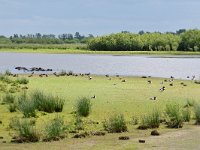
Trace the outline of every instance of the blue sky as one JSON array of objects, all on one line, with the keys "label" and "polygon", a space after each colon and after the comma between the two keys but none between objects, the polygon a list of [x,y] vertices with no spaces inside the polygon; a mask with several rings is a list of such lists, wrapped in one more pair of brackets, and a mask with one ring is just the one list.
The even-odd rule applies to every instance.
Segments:
[{"label": "blue sky", "polygon": [[64,33],[73,33],[77,31],[83,34],[89,34],[100,35],[123,31],[137,32],[141,30],[148,31],[159,31],[163,32],[170,31],[175,31],[181,28],[200,28],[200,0],[0,0],[0,35],[11,35],[15,33],[21,34],[34,33],[38,32],[46,34],[49,33],[59,34]]}]

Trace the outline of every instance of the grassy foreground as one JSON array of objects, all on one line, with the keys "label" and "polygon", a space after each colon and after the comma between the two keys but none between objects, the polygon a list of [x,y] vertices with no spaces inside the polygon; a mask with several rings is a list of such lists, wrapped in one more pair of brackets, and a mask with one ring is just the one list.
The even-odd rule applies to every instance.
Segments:
[{"label": "grassy foreground", "polygon": [[[120,113],[124,114],[126,121],[130,122],[133,116],[141,117],[155,109],[159,109],[163,113],[167,103],[178,103],[182,106],[184,106],[189,98],[200,102],[199,84],[195,84],[191,81],[185,81],[175,80],[172,87],[169,82],[165,82],[161,85],[164,79],[160,78],[154,78],[124,77],[111,77],[111,80],[103,76],[92,76],[92,80],[89,80],[87,76],[81,77],[68,76],[60,77],[51,76],[43,77],[34,76],[29,79],[28,92],[34,91],[35,89],[44,91],[46,93],[51,93],[59,96],[65,99],[65,103],[63,112],[58,114],[64,117],[65,122],[69,124],[73,117],[72,112],[74,111],[74,107],[78,98],[82,96],[91,97],[95,95],[96,99],[91,99],[92,103],[92,108],[91,115],[84,120],[88,122],[94,121],[101,124],[87,124],[85,130],[90,131],[103,130],[102,122],[110,116],[116,113]],[[8,143],[3,143],[0,138],[0,146],[4,149],[63,149],[69,148],[70,149],[131,149],[138,148],[138,142],[134,140],[132,142],[128,141],[119,141],[118,138],[121,135],[127,135],[134,139],[142,137],[148,137],[150,133],[150,130],[141,131],[136,129],[138,127],[133,125],[128,125],[129,132],[117,134],[109,134],[104,137],[90,137],[83,139],[73,139],[69,137],[59,142],[45,143],[40,142],[35,144],[22,144],[18,145],[9,143],[13,131],[8,128],[11,117],[22,117],[21,112],[10,113],[6,105],[0,105],[0,120],[3,122],[0,125],[0,135]],[[53,113],[42,116],[38,111],[38,117],[36,122],[38,129],[42,129],[44,124],[46,124],[48,120],[52,118],[57,114]],[[169,132],[171,129],[166,129],[163,124],[160,128],[161,133]],[[184,128],[191,128],[193,121],[184,126]],[[163,86],[167,87],[164,92],[160,92],[159,89]],[[158,98],[154,101],[149,99],[154,96]],[[151,80],[152,84],[148,84],[147,80]],[[121,82],[124,78],[127,82]],[[2,92],[0,92],[0,96],[4,96]],[[182,86],[183,81],[186,86]]]},{"label": "grassy foreground", "polygon": [[96,51],[81,49],[68,49],[62,50],[64,49],[19,49],[15,48],[17,49],[0,49],[0,52],[8,52],[25,53],[39,53],[56,54],[103,54],[120,55],[200,55],[200,52],[195,52],[177,51],[102,51]]}]

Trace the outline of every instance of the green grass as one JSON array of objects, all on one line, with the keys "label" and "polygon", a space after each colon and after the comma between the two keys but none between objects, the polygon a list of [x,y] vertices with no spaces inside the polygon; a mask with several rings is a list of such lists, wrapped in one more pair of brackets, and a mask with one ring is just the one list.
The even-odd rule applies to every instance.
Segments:
[{"label": "green grass", "polygon": [[35,49],[25,49],[27,48],[21,49],[17,49],[18,48],[14,49],[0,49],[0,52],[9,52],[26,53],[39,53],[56,54],[103,54],[120,55],[200,55],[200,52],[194,52],[176,51],[103,51],[105,50],[99,51],[95,51],[84,49],[76,49],[72,48],[66,49]]},{"label": "green grass", "polygon": [[[63,107],[63,111],[59,113],[67,124],[71,122],[74,118],[74,112],[78,97],[91,97],[95,94],[97,98],[91,99],[92,109],[91,113],[87,118],[83,118],[84,128],[85,131],[95,131],[104,130],[102,122],[108,119],[111,114],[124,114],[124,118],[127,122],[131,122],[133,117],[140,120],[142,116],[146,115],[155,108],[159,108],[160,112],[164,113],[166,108],[166,104],[172,103],[176,103],[183,107],[187,103],[187,99],[191,99],[197,102],[199,102],[200,95],[199,90],[200,85],[195,84],[191,81],[187,81],[175,80],[173,88],[166,81],[163,85],[159,84],[165,79],[159,78],[151,78],[152,84],[148,84],[146,79],[135,77],[121,77],[128,82],[122,83],[120,79],[112,76],[110,80],[103,76],[92,76],[93,80],[88,80],[87,76],[81,77],[66,76],[60,77],[50,76],[46,78],[40,78],[36,76],[29,78],[28,88],[28,93],[32,93],[36,90],[40,90],[47,94],[52,93],[64,98],[65,104]],[[22,118],[23,114],[19,111],[10,113],[6,105],[0,105],[0,119],[3,123],[0,127],[0,132],[1,134],[7,142],[11,140],[10,131],[7,130],[11,118],[16,117]],[[121,146],[122,142],[118,142],[118,135],[112,134],[114,135],[107,135],[101,138],[97,137],[92,137],[80,140],[85,141],[86,145],[78,148],[86,149],[89,141],[93,140],[98,143],[103,143],[100,145],[103,150],[107,145],[107,149],[113,149],[116,145]],[[41,112],[37,112],[38,118],[36,118],[36,127],[40,129],[44,129],[44,122],[54,119],[57,114],[54,113],[48,114]],[[149,131],[141,131],[136,129],[139,125],[127,124],[128,132],[123,134],[133,137],[132,138],[142,137],[149,135]],[[72,146],[74,142],[76,143],[78,139],[72,139],[70,134],[67,139],[68,147]],[[160,93],[159,89],[163,86],[166,86],[166,91]],[[161,125],[160,129],[164,132],[166,129],[166,125]],[[37,145],[40,149],[44,148],[43,142]],[[153,101],[148,98],[156,96],[158,100]],[[127,147],[133,148],[134,144],[131,142]],[[180,82],[183,82],[189,86],[182,86]],[[3,97],[3,91],[0,91],[0,97]],[[25,75],[20,75],[20,77],[28,77]],[[94,124],[93,122],[98,122],[98,124]]]}]

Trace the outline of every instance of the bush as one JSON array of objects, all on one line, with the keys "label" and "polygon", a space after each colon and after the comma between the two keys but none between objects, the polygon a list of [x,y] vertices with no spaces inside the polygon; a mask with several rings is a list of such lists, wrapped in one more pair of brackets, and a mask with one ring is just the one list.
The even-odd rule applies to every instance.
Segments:
[{"label": "bush", "polygon": [[17,105],[15,104],[9,104],[9,107],[8,108],[11,113],[14,112],[18,111],[17,110]]},{"label": "bush", "polygon": [[182,114],[183,118],[183,121],[188,122],[191,120],[191,112],[189,108],[188,108],[184,110],[183,110]]},{"label": "bush", "polygon": [[196,124],[199,125],[200,125],[200,104],[198,104],[194,107],[194,111],[196,120]]},{"label": "bush", "polygon": [[58,97],[55,97],[51,95],[47,95],[40,91],[34,91],[31,96],[31,98],[33,101],[36,108],[40,111],[48,112],[49,113],[58,112],[62,112],[64,104],[64,100]]},{"label": "bush", "polygon": [[29,82],[30,81],[26,78],[22,77],[23,78],[18,78],[16,81],[17,83],[22,84],[28,84]]},{"label": "bush", "polygon": [[160,124],[160,112],[158,110],[154,110],[153,112],[148,115],[144,116],[142,119],[141,127],[142,126],[146,126],[148,128],[159,128]]},{"label": "bush", "polygon": [[76,105],[76,113],[80,116],[86,117],[89,116],[89,115],[91,111],[91,100],[90,99],[86,97],[81,97],[83,98],[79,98]]},{"label": "bush", "polygon": [[187,99],[185,107],[193,107],[195,105],[195,101],[191,99]]},{"label": "bush", "polygon": [[4,74],[0,74],[0,81],[4,82],[9,84],[13,82],[12,81],[8,76]]},{"label": "bush", "polygon": [[15,122],[16,123],[12,125],[14,126],[13,128],[18,132],[18,136],[13,139],[15,139],[14,142],[20,142],[18,143],[25,142],[35,142],[39,141],[40,138],[36,131],[35,127],[34,127],[30,121],[30,120],[25,119],[24,121],[24,119],[22,120],[16,119]]},{"label": "bush", "polygon": [[36,110],[34,102],[30,100],[26,93],[24,92],[23,94],[19,96],[18,101],[18,106],[19,110],[23,113],[24,117],[28,118],[31,117],[36,117]]},{"label": "bush", "polygon": [[182,128],[183,124],[183,119],[180,107],[178,104],[170,104],[166,105],[166,114],[169,119],[168,123],[167,121],[168,127],[173,128]]},{"label": "bush", "polygon": [[106,120],[103,124],[104,129],[109,132],[112,133],[118,133],[125,132],[127,131],[127,127],[126,122],[123,115],[121,114],[117,115],[115,115],[109,118],[109,120]]},{"label": "bush", "polygon": [[67,128],[66,127],[64,124],[64,122],[63,118],[62,118],[58,116],[56,116],[53,120],[49,121],[45,128],[46,137],[47,139],[45,140],[56,140],[62,138],[64,138],[64,135]]},{"label": "bush", "polygon": [[11,94],[7,93],[3,98],[3,102],[8,104],[13,103],[14,103],[15,99],[15,96]]},{"label": "bush", "polygon": [[84,128],[83,120],[82,120],[80,116],[76,115],[75,116],[75,123],[74,121],[75,129],[78,130],[83,130]]}]

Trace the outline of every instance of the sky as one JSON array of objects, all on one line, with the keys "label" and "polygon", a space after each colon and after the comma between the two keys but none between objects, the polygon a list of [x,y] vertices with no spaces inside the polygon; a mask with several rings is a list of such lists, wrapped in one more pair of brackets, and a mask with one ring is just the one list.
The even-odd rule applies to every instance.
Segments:
[{"label": "sky", "polygon": [[137,32],[141,30],[153,32],[156,31],[164,32],[171,31],[175,32],[176,30],[184,28],[188,29],[191,28],[200,28],[200,0],[0,0],[0,35],[4,35],[9,36],[15,33],[20,34],[36,33],[49,34],[74,33],[77,31],[84,34],[102,35],[124,31]]}]

